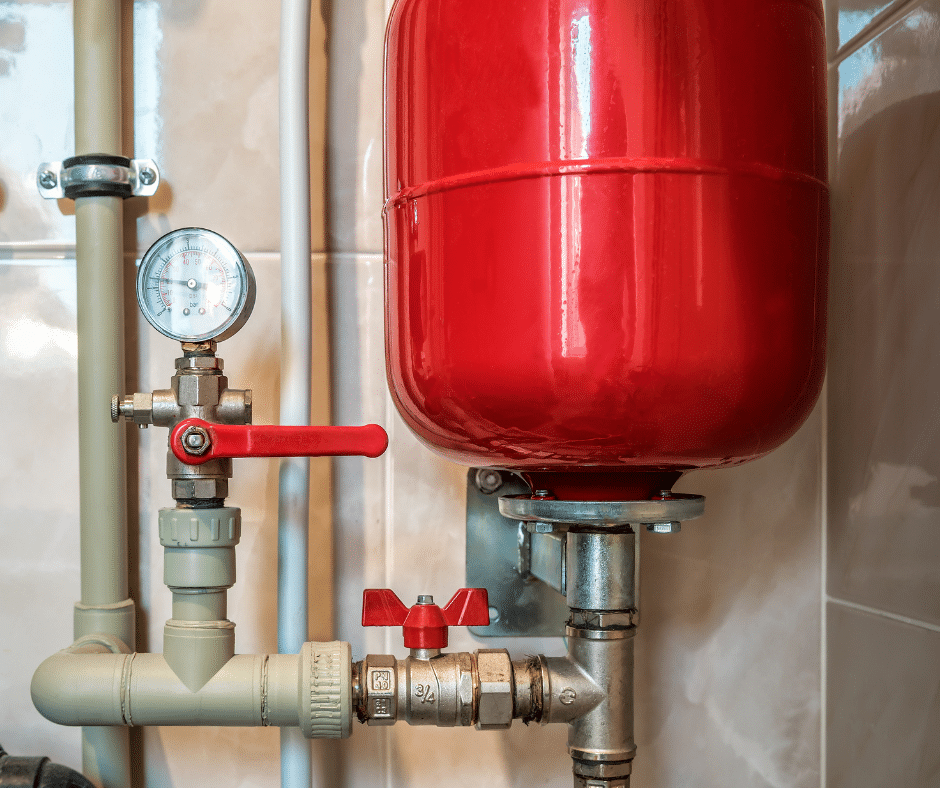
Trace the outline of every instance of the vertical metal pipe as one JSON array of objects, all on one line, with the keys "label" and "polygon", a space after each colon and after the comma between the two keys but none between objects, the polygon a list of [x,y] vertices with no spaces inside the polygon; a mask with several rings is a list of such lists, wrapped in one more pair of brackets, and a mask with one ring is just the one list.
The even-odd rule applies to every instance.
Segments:
[{"label": "vertical metal pipe", "polygon": [[[282,0],[279,81],[280,119],[282,315],[280,424],[305,425],[310,422],[311,349],[312,338],[310,209],[309,100],[310,0]],[[278,652],[291,654],[299,652],[308,635],[308,594],[309,460],[299,458],[282,460],[279,478],[278,595]],[[281,728],[281,785],[285,788],[310,788],[312,771],[310,742],[295,728]]]},{"label": "vertical metal pipe", "polygon": [[570,723],[568,745],[573,761],[575,787],[600,786],[607,788],[628,788],[635,749],[633,720],[634,636],[636,631],[631,615],[636,603],[635,533],[628,529],[607,529],[598,531],[570,530],[567,537],[567,599],[572,615],[567,628],[569,658],[603,690],[604,700]]},{"label": "vertical metal pipe", "polygon": [[[133,615],[109,615],[107,611],[128,603],[125,439],[123,428],[110,423],[110,396],[124,390],[123,291],[123,206],[120,198],[90,197],[76,199],[76,242],[78,325],[78,376],[81,545],[81,609],[76,611],[76,637],[89,625],[113,622],[116,635],[133,647]],[[95,153],[118,155],[122,154],[121,5],[120,0],[75,0],[74,7],[75,111],[76,155]],[[93,727],[82,729],[83,768],[88,777],[105,788],[127,788],[130,784],[129,738],[127,729]]]}]

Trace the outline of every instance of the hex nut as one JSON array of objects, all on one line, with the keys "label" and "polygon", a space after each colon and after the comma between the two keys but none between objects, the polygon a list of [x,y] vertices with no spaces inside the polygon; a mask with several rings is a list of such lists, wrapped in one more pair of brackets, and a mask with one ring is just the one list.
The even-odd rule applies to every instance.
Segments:
[{"label": "hex nut", "polygon": [[646,530],[652,533],[665,534],[677,533],[681,531],[681,523],[678,521],[672,521],[670,522],[646,523]]},{"label": "hex nut", "polygon": [[477,470],[475,477],[475,483],[480,492],[490,495],[497,491],[503,484],[503,479],[502,475],[498,470],[490,468],[481,468]]},{"label": "hex nut", "polygon": [[133,422],[141,426],[146,426],[152,423],[153,397],[151,393],[133,393]]},{"label": "hex nut", "polygon": [[625,629],[637,625],[639,616],[637,609],[632,609],[624,612],[613,612],[582,610],[572,610],[569,620],[567,625],[580,629]]},{"label": "hex nut", "polygon": [[[175,366],[177,370],[214,370],[221,371],[224,367],[223,360],[212,355],[190,355],[175,359]],[[184,343],[184,349],[186,348],[189,343]],[[190,345],[194,348],[199,347],[196,345]]]},{"label": "hex nut", "polygon": [[172,484],[172,497],[177,500],[197,499],[201,500],[212,499],[225,499],[228,495],[228,479],[173,479]]},{"label": "hex nut", "polygon": [[190,455],[201,456],[207,453],[211,447],[212,443],[209,433],[205,428],[197,426],[189,426],[183,433],[180,438],[184,451]]},{"label": "hex nut", "polygon": [[218,404],[221,393],[226,387],[227,381],[223,376],[214,374],[185,374],[174,377],[177,400],[181,406],[213,406]]},{"label": "hex nut", "polygon": [[476,655],[479,684],[479,701],[476,728],[480,730],[487,730],[509,728],[512,722],[514,707],[514,675],[511,660],[507,650],[477,650]]}]

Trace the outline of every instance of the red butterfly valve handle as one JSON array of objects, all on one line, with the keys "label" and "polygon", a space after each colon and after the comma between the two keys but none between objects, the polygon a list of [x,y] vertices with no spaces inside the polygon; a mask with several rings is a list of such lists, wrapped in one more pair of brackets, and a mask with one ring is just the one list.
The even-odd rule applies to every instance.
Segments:
[{"label": "red butterfly valve handle", "polygon": [[408,608],[391,589],[366,589],[363,593],[362,626],[402,626],[405,647],[412,649],[444,649],[448,643],[448,626],[489,626],[489,608],[486,588],[467,588],[457,591],[448,603],[442,608],[435,604],[431,596],[419,596],[417,605]]}]

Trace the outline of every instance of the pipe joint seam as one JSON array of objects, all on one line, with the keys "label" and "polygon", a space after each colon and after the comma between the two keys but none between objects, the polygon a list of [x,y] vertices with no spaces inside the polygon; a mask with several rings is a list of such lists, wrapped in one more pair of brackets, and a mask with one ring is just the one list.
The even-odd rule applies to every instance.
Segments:
[{"label": "pipe joint seam", "polygon": [[225,662],[211,678],[195,690],[188,688],[162,654],[110,652],[114,644],[100,644],[93,638],[80,645],[81,651],[64,650],[49,657],[38,668],[30,685],[33,702],[39,712],[53,723],[76,726],[134,726],[155,725],[178,726],[254,726],[301,727],[307,737],[337,738],[351,734],[351,651],[348,643],[307,643],[300,655],[234,655]]},{"label": "pipe joint seam", "polygon": [[85,604],[81,602],[77,602],[74,607],[73,620],[73,631],[76,639],[92,634],[107,634],[112,635],[130,646],[134,645],[136,612],[134,600],[126,599],[119,602],[107,604]]}]

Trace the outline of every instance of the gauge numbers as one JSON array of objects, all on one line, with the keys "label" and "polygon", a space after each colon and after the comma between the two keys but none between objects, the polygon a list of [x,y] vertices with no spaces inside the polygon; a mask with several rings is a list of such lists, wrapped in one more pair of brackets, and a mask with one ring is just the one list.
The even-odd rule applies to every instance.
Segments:
[{"label": "gauge numbers", "polygon": [[234,246],[215,232],[198,228],[184,228],[165,235],[150,248],[141,261],[137,278],[137,295],[141,311],[153,327],[168,337],[184,342],[197,342],[227,339],[242,326],[250,314],[255,299],[255,282],[250,266]]}]

